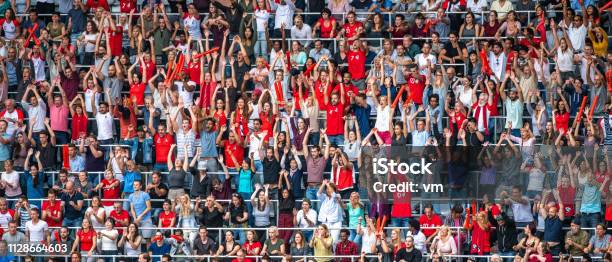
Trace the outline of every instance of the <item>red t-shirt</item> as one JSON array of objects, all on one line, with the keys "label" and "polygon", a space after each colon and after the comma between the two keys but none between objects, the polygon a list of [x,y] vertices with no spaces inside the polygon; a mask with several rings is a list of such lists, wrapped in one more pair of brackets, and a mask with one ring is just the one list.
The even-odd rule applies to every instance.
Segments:
[{"label": "red t-shirt", "polygon": [[411,75],[409,75],[407,81],[408,88],[409,90],[410,98],[415,104],[419,105],[423,104],[422,97],[423,99],[423,94],[425,87],[425,77],[424,75],[420,75],[420,79]]},{"label": "red t-shirt", "polygon": [[156,163],[167,163],[167,159],[170,149],[171,145],[174,144],[174,140],[173,136],[169,134],[165,134],[163,137],[158,134],[155,134],[154,137],[155,151],[156,159]]},{"label": "red t-shirt", "polygon": [[79,237],[80,243],[80,250],[85,252],[90,251],[93,245],[94,245],[93,241],[93,237],[97,234],[93,228],[91,228],[86,232],[85,232],[81,229],[78,230],[77,235]]},{"label": "red t-shirt", "polygon": [[259,255],[253,252],[256,248],[260,248],[261,251],[262,245],[260,242],[256,241],[252,243],[246,242],[243,245],[244,250],[246,250],[246,255],[248,256]]},{"label": "red t-shirt", "polygon": [[[325,110],[326,106],[324,98],[326,85],[330,85],[328,84],[324,84],[320,81],[318,79],[315,83],[314,90],[315,99],[316,99],[319,106],[319,110]],[[332,91],[332,87],[330,86],[327,91],[328,92],[328,96],[330,96]]]},{"label": "red t-shirt", "polygon": [[261,129],[259,129],[263,131],[266,130],[268,131],[265,138],[263,139],[266,140],[273,135],[273,128],[275,121],[276,116],[275,115],[269,116],[265,115],[267,114],[263,112],[259,112],[259,117],[261,121]]},{"label": "red t-shirt", "polygon": [[227,122],[227,116],[223,110],[215,110],[213,114],[213,118],[216,120],[216,126],[214,130],[218,130],[216,129],[221,126],[226,126]]},{"label": "red t-shirt", "polygon": [[[359,27],[363,28],[363,24],[361,22],[357,21],[355,21],[352,25],[349,23],[344,24],[343,27],[345,33],[344,35],[346,39],[348,39],[354,36],[358,33],[357,30]],[[350,40],[348,44],[350,45],[353,43]]]},{"label": "red t-shirt", "polygon": [[353,80],[360,80],[365,78],[365,70],[366,56],[366,52],[361,50],[355,51],[350,50],[346,52],[347,56],[348,66],[348,72],[350,73]]},{"label": "red t-shirt", "polygon": [[188,67],[187,69],[190,80],[195,82],[198,86],[200,84],[201,66],[201,65],[200,61],[195,62],[197,61],[190,60],[189,64],[188,62]]},{"label": "red t-shirt", "polygon": [[72,126],[71,124],[72,130],[72,140],[78,140],[81,134],[86,134],[87,132],[88,120],[86,115],[84,114],[80,115],[76,114],[72,116]]},{"label": "red t-shirt", "polygon": [[146,88],[146,84],[144,83],[141,83],[137,84],[132,84],[130,87],[130,92],[129,90],[130,96],[131,97],[136,97],[136,104],[139,106],[143,106],[144,104],[144,95]]},{"label": "red t-shirt", "polygon": [[334,174],[334,179],[335,183],[339,192],[348,189],[352,189],[354,183],[352,166],[349,167],[344,168],[342,167],[337,167],[341,170],[337,171],[334,170],[333,176]]},{"label": "red t-shirt", "polygon": [[558,112],[554,115],[556,122],[556,131],[562,133],[566,133],[564,132],[568,130],[570,117],[569,111],[562,114]]},{"label": "red t-shirt", "polygon": [[559,196],[564,206],[564,213],[565,217],[571,217],[575,215],[575,200],[576,192],[575,188],[574,188],[570,186],[566,187],[558,186]]},{"label": "red t-shirt", "polygon": [[127,211],[123,210],[122,209],[121,213],[118,213],[114,210],[112,210],[109,216],[115,220],[115,227],[117,228],[119,235],[122,235],[123,231],[123,225],[118,221],[129,221],[129,215]]},{"label": "red t-shirt", "polygon": [[[118,181],[118,180],[113,178],[112,180],[103,179],[101,182],[103,184],[102,193],[102,199],[120,199],[120,185],[118,182],[114,187],[108,188],[107,187],[109,186]],[[102,204],[104,206],[113,206],[114,202],[115,201],[103,201]]]},{"label": "red t-shirt", "polygon": [[176,216],[176,213],[171,211],[167,213],[164,211],[162,211],[159,215],[159,220],[161,223],[161,227],[164,228],[170,228],[172,221]]},{"label": "red t-shirt", "polygon": [[120,56],[123,52],[122,47],[123,31],[123,27],[121,26],[117,26],[116,31],[110,30],[110,37],[109,35],[111,54],[114,56]]},{"label": "red t-shirt", "polygon": [[334,17],[330,17],[328,23],[329,24],[326,24],[324,19],[323,18],[319,18],[318,22],[320,23],[320,38],[331,38],[331,34],[333,30],[333,25],[335,22],[336,21]]},{"label": "red t-shirt", "polygon": [[[432,214],[431,219],[424,214],[419,218],[419,221],[421,228],[430,227],[438,227],[442,225],[442,221],[440,217],[436,214]],[[428,237],[435,233],[437,229],[422,229],[423,234],[427,237]]]},{"label": "red t-shirt", "polygon": [[241,136],[245,137],[249,130],[248,127],[248,121],[249,121],[248,117],[243,116],[243,114],[238,108],[235,112],[235,114],[234,123],[237,124],[236,129],[236,133]]},{"label": "red t-shirt", "polygon": [[120,11],[121,13],[125,13],[127,14],[131,12],[131,10],[137,9],[136,8],[136,1],[132,0],[120,0]]},{"label": "red t-shirt", "polygon": [[[408,218],[412,217],[411,198],[411,194],[408,190],[408,192],[393,192],[393,204],[391,210],[391,218]],[[409,181],[406,176],[395,174],[390,173],[392,176],[391,182],[395,184],[401,184]]]},{"label": "red t-shirt", "polygon": [[472,243],[470,247],[470,253],[476,255],[482,255],[490,252],[490,228],[483,229],[476,223],[474,221],[472,232]]},{"label": "red t-shirt", "polygon": [[[50,212],[52,217],[56,217],[61,214],[62,210],[61,205],[61,201],[56,200],[54,204],[51,204],[51,202],[47,200],[42,203],[42,210],[46,210]],[[60,221],[57,222],[50,218],[48,216],[45,220],[49,227],[61,227],[62,225],[62,220],[60,216]]]},{"label": "red t-shirt", "polygon": [[[551,253],[546,253],[545,255],[544,253],[545,262],[553,262],[553,257]],[[533,256],[530,256],[528,260],[528,262],[540,262],[540,261],[537,257]]]},{"label": "red t-shirt", "polygon": [[[345,97],[345,102],[349,102],[350,100],[350,96],[353,95],[357,95],[359,92],[358,88],[351,83],[344,85]],[[332,92],[337,92],[339,95],[341,90],[340,84],[336,84]]]},{"label": "red t-shirt", "polygon": [[141,65],[141,74],[145,75],[144,74],[145,71],[142,70],[146,70],[146,73],[147,81],[151,79],[154,76],[157,69],[156,70],[156,65],[154,59],[156,58],[152,58],[149,62],[144,62],[144,69]]},{"label": "red t-shirt", "polygon": [[326,134],[330,136],[342,135],[344,131],[344,105],[339,102],[335,105],[330,104],[326,106],[326,110],[327,116],[326,123],[327,125]]},{"label": "red t-shirt", "polygon": [[[224,155],[226,164],[228,168],[239,168],[241,165],[243,161],[244,157],[244,147],[240,146],[237,142],[231,143],[230,144],[229,140],[225,140],[223,141],[224,151]],[[231,157],[233,155],[236,159],[237,163],[234,163]]]},{"label": "red t-shirt", "polygon": [[213,97],[214,94],[212,94],[216,87],[216,82],[213,82],[209,83],[202,83],[200,91],[200,99],[199,106],[202,108],[209,108],[210,106],[210,102]]},{"label": "red t-shirt", "polygon": [[86,5],[89,9],[95,9],[99,7],[102,7],[104,10],[109,11],[110,11],[109,5],[107,1],[108,0],[87,0]]}]

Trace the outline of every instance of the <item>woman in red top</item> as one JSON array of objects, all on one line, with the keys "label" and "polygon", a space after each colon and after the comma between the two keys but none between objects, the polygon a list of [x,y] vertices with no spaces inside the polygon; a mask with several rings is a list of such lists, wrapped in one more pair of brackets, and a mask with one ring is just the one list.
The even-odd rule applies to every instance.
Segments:
[{"label": "woman in red top", "polygon": [[[146,57],[146,53],[145,55],[139,57],[138,62],[133,64],[127,71],[128,80],[130,87],[129,93],[131,97],[136,99],[136,103],[139,107],[144,106],[144,95],[146,88],[147,84],[146,80],[150,69],[142,70],[142,78],[140,78],[138,74],[134,74],[133,71],[136,65],[140,64],[141,68],[149,66],[144,60],[143,56]],[[153,64],[153,70],[155,70],[154,63]],[[149,59],[150,59],[150,55],[148,55]]]},{"label": "woman in red top", "polygon": [[570,113],[569,113],[566,100],[562,97],[557,102],[557,108],[553,110],[553,126],[555,127],[555,131],[560,132],[558,133],[564,134],[568,130],[570,117]]},{"label": "woman in red top", "polygon": [[[115,178],[112,168],[105,171],[104,179],[96,186],[93,191],[98,192],[102,188],[102,199],[120,199],[120,181]],[[102,204],[105,210],[107,215],[114,210],[114,201],[103,201]]]},{"label": "woman in red top", "polygon": [[493,10],[491,10],[489,14],[488,21],[484,24],[479,36],[482,37],[495,37],[496,34],[498,30],[501,25],[497,18],[497,12]]},{"label": "woman in red top", "polygon": [[353,164],[348,160],[346,153],[337,151],[332,161],[332,181],[337,187],[342,199],[349,199],[352,192],[353,192],[354,182]]},{"label": "woman in red top", "polygon": [[487,219],[487,214],[483,211],[475,214],[476,218],[472,220],[472,215],[467,211],[467,217],[465,221],[464,228],[472,231],[472,241],[470,247],[470,254],[475,255],[485,255],[489,254],[491,246],[490,247],[491,228],[489,223]]},{"label": "woman in red top", "polygon": [[175,227],[176,223],[176,213],[172,211],[172,205],[170,199],[165,199],[162,207],[163,211],[159,214],[159,220],[158,227],[161,228],[171,228]]},{"label": "woman in red top", "polygon": [[263,100],[267,93],[269,96],[269,89],[265,89],[262,94],[260,98],[258,103],[258,107],[260,110],[259,117],[262,123],[261,128],[262,131],[266,130],[268,131],[264,139],[266,142],[273,134],[273,129],[278,111],[276,103],[267,102],[263,103]]},{"label": "woman in red top", "polygon": [[337,24],[335,18],[331,16],[331,12],[328,8],[324,8],[321,13],[321,18],[317,21],[312,30],[313,30],[312,35],[316,37],[316,34],[317,28],[320,32],[319,38],[327,39],[329,38],[333,38],[335,37],[336,29]]},{"label": "woman in red top", "polygon": [[224,81],[224,86],[217,85],[214,90],[213,94],[213,98],[217,97],[217,92],[222,89],[223,98],[211,99],[210,103],[210,108],[215,108],[211,115],[212,118],[216,119],[216,126],[214,130],[218,130],[222,126],[226,126],[227,122],[227,118],[230,114],[230,107],[228,103],[230,101],[229,96],[229,88],[235,88],[237,84],[234,75],[234,68],[232,65],[232,73],[231,78],[225,78],[224,70],[222,70],[221,77],[222,81]]},{"label": "woman in red top", "polygon": [[[397,255],[398,251],[404,248],[405,248],[405,242],[403,241],[401,235],[402,237],[401,230],[397,228],[391,231],[391,244],[393,255],[394,258]],[[366,215],[366,219],[372,220],[367,216]],[[368,225],[374,223],[372,222],[368,222]],[[371,230],[371,228],[368,229]]]},{"label": "woman in red top", "polygon": [[547,243],[543,241],[537,245],[535,249],[533,248],[528,248],[525,254],[525,255],[528,259],[526,260],[529,262],[551,262],[553,261],[553,257],[549,247]]},{"label": "woman in red top", "polygon": [[96,233],[92,226],[91,227],[91,222],[88,217],[85,217],[82,222],[81,230],[80,228],[76,234],[76,238],[72,246],[72,252],[77,252],[77,247],[81,255],[91,257],[96,249],[97,237]]},{"label": "woman in red top", "polygon": [[245,252],[247,257],[252,256],[258,256],[262,247],[262,245],[258,240],[257,234],[254,230],[250,230],[246,232],[246,240],[244,244],[243,243],[243,248]]},{"label": "woman in red top", "polygon": [[[88,119],[87,115],[85,114],[83,106],[84,102],[83,97],[79,95],[80,96],[76,96],[74,100],[72,100],[69,106],[70,112],[72,118],[71,127],[72,138],[73,143],[81,137],[85,137],[87,133]],[[76,103],[79,99],[81,103]]]},{"label": "woman in red top", "polygon": [[240,97],[237,101],[236,106],[236,110],[231,113],[231,120],[232,126],[236,126],[235,127],[236,134],[240,135],[241,137],[245,137],[249,131],[248,127],[249,117],[253,110],[250,104],[246,103],[244,98]]}]

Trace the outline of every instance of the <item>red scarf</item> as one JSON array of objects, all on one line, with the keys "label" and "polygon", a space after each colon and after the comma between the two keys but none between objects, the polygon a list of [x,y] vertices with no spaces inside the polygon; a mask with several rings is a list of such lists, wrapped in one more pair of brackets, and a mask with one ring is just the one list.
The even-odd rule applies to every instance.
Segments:
[{"label": "red scarf", "polygon": [[283,93],[282,83],[279,81],[275,81],[274,86],[276,97],[278,101],[280,107],[284,107],[285,101]]},{"label": "red scarf", "polygon": [[476,109],[474,112],[474,116],[477,122],[478,121],[480,120],[481,112],[483,113],[483,124],[485,128],[485,135],[489,135],[487,115],[488,109],[486,105],[482,106],[478,104],[476,105]]}]

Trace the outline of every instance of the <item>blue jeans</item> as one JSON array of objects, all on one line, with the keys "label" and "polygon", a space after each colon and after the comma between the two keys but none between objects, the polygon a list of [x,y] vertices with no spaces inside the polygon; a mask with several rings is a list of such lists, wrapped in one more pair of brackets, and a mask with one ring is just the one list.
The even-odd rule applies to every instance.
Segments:
[{"label": "blue jeans", "polygon": [[581,213],[580,215],[580,219],[581,227],[584,228],[594,228],[601,220],[601,215],[598,211],[597,213]]},{"label": "blue jeans", "polygon": [[358,234],[357,233],[356,229],[349,229],[350,235],[348,240],[354,242],[357,246],[358,248],[361,247],[361,240],[362,236]]},{"label": "blue jeans", "polygon": [[[246,240],[246,235],[245,230],[233,230],[234,237],[238,243],[240,243],[241,246]],[[242,226],[238,226],[239,229]]]},{"label": "blue jeans", "polygon": [[254,47],[254,54],[256,58],[260,56],[265,57],[263,58],[267,61],[268,60],[267,47],[266,35],[265,31],[259,31],[261,32],[257,32],[257,40]]},{"label": "blue jeans", "polygon": [[260,183],[258,184],[263,185],[263,165],[261,160],[255,160],[254,163],[255,171],[256,175],[253,182],[255,184]]},{"label": "blue jeans", "polygon": [[54,131],[56,136],[56,144],[61,145],[70,143],[69,142],[69,137],[67,132],[61,131]]},{"label": "blue jeans", "polygon": [[[72,219],[68,218],[64,218],[62,224],[63,227],[67,227],[69,228],[74,227],[78,228],[81,227],[83,217],[77,217]],[[69,230],[70,232],[70,236],[74,239],[76,231],[77,230]]]},{"label": "blue jeans", "polygon": [[[407,218],[391,218],[391,220],[390,225],[393,227],[397,227],[408,228],[410,225],[410,218],[406,217]],[[406,229],[402,229],[400,238],[401,237],[405,236],[407,232],[406,233]]]},{"label": "blue jeans", "polygon": [[311,209],[318,210],[318,202],[312,201],[312,200],[316,200],[318,199],[317,195],[319,188],[317,187],[312,187],[308,186],[306,190],[306,194],[305,197],[311,201]]},{"label": "blue jeans", "polygon": [[[502,256],[503,261],[505,262],[509,262],[513,261],[513,258],[514,257],[516,253],[513,251],[509,251],[505,252],[499,252],[499,255]],[[512,257],[512,258],[503,258],[504,256],[508,256]]]},{"label": "blue jeans", "polygon": [[160,171],[161,172],[169,172],[167,163],[156,163],[155,165],[154,163],[153,169],[156,170]]},{"label": "blue jeans", "polygon": [[332,145],[336,145],[336,147],[340,146],[344,144],[344,136],[342,135],[337,135],[335,136],[328,136],[329,140],[329,141]]}]

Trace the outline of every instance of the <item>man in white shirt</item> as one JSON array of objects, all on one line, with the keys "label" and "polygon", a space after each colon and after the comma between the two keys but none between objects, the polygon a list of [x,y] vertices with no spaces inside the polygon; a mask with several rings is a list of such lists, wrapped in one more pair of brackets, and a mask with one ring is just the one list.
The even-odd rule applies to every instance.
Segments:
[{"label": "man in white shirt", "polygon": [[429,73],[431,68],[436,65],[437,61],[436,56],[432,54],[431,53],[431,45],[428,43],[424,43],[422,49],[422,53],[416,55],[415,58],[415,62],[417,63],[419,71],[419,74],[428,76],[430,75]]},{"label": "man in white shirt", "polygon": [[97,128],[97,139],[101,145],[112,144],[113,140],[113,117],[110,112],[108,103],[102,101],[99,106],[99,110],[98,111],[95,105],[94,99],[92,99],[92,108],[95,115],[96,122]]},{"label": "man in white shirt", "polygon": [[298,41],[302,46],[304,48],[308,47],[311,43],[312,37],[312,31],[311,27],[303,22],[303,19],[301,15],[297,15],[294,19],[294,25],[291,29],[291,38]]},{"label": "man in white shirt", "polygon": [[49,237],[49,229],[48,224],[44,221],[39,219],[39,211],[37,207],[35,207],[30,209],[30,214],[31,220],[25,223],[26,231],[26,238],[32,243],[36,243],[44,241],[48,243]]},{"label": "man in white shirt", "polygon": [[304,198],[302,204],[302,209],[297,212],[296,216],[294,216],[294,224],[298,227],[305,229],[303,232],[307,241],[312,237],[313,231],[311,230],[307,230],[305,228],[311,228],[315,227],[317,219],[317,212],[311,208],[311,204],[310,199]]},{"label": "man in white shirt", "polygon": [[505,74],[506,60],[506,55],[503,51],[503,48],[501,43],[496,41],[493,45],[492,51],[489,52],[488,57],[489,67],[490,65],[491,70],[495,75],[498,79],[502,80]]},{"label": "man in white shirt", "polygon": [[[39,138],[38,137],[38,133],[46,129],[44,122],[46,115],[47,110],[46,105],[44,101],[36,89],[36,86],[30,84],[26,89],[22,98],[21,103],[24,109],[27,111],[29,119],[29,124],[32,125],[32,130],[35,135],[35,139]],[[27,100],[31,91],[35,95],[30,98],[28,104]]]},{"label": "man in white shirt", "polygon": [[587,35],[587,26],[589,22],[587,18],[580,15],[574,15],[572,22],[567,28],[567,32],[572,45],[573,49],[579,52],[583,50],[585,42],[585,39]]},{"label": "man in white shirt", "polygon": [[293,26],[293,18],[296,8],[293,0],[280,0],[280,4],[273,0],[270,0],[270,5],[271,9],[277,11],[275,12],[274,33],[274,37],[280,38],[281,36],[280,30],[283,24],[286,35],[290,34],[290,30]]}]

